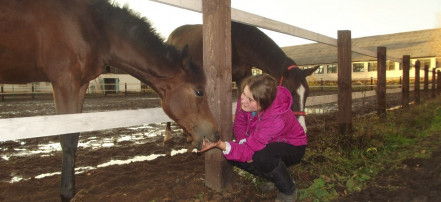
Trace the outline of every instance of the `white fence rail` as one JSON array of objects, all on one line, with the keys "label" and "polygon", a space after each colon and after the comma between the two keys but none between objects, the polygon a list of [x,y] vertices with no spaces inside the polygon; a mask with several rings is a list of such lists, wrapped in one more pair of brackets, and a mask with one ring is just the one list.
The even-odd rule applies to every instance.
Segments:
[{"label": "white fence rail", "polygon": [[[134,126],[138,125],[173,121],[163,112],[162,108],[151,108],[147,109],[127,110],[87,113],[72,114],[60,115],[53,115],[17,118],[0,119],[0,141],[5,141],[58,135],[70,133],[85,132],[109,129]],[[338,95],[334,94],[332,95],[316,96],[308,98],[306,106],[318,105],[323,104],[337,102]],[[377,92],[373,91],[353,92],[351,97],[354,99],[366,97],[375,96]],[[401,92],[401,88],[387,89],[387,93],[394,93]],[[236,103],[232,103],[232,112],[235,113],[236,107]]]},{"label": "white fence rail", "polygon": [[163,112],[162,108],[151,108],[147,109],[127,110],[87,113],[69,114],[28,117],[4,119],[0,119],[0,141],[50,136],[71,133],[94,131],[146,124],[171,121],[171,119]]}]

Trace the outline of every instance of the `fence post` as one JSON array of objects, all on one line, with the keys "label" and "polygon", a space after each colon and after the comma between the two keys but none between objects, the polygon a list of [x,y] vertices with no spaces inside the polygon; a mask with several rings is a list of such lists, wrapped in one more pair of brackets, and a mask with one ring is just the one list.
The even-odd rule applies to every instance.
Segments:
[{"label": "fence post", "polygon": [[127,83],[125,83],[125,90],[124,93],[126,97],[127,95]]},{"label": "fence post", "polygon": [[36,99],[35,98],[35,85],[36,84],[32,83],[31,91],[33,92],[31,92],[32,100]]},{"label": "fence post", "polygon": [[373,82],[373,78],[372,76],[370,80],[371,90],[373,90],[373,84],[374,86]]},{"label": "fence post", "polygon": [[[232,139],[232,113],[231,76],[231,0],[202,0],[203,20],[203,64],[207,81],[207,96],[209,101],[210,109],[214,117],[218,124],[220,138],[224,141]],[[232,182],[233,171],[232,166],[227,161],[220,150],[210,150],[205,153],[205,185],[217,191],[220,191]]]},{"label": "fence post", "polygon": [[338,75],[338,110],[337,119],[339,126],[340,132],[341,134],[352,133],[352,88],[351,84],[352,78],[352,70],[351,65],[352,59],[351,52],[352,54],[351,45],[351,31],[345,30],[341,31],[338,31],[338,37],[337,41],[338,49],[338,68],[339,66]]},{"label": "fence post", "polygon": [[418,104],[420,103],[420,62],[418,59],[415,63],[415,88],[414,92],[415,96],[415,103]]},{"label": "fence post", "polygon": [[434,67],[432,70],[432,84],[431,88],[432,86],[431,92],[432,90],[432,98],[435,98],[436,96],[436,70]]},{"label": "fence post", "polygon": [[3,103],[4,99],[4,88],[2,84],[1,86],[1,100]]},{"label": "fence post", "polygon": [[379,116],[384,118],[386,114],[386,47],[377,47],[377,113]]},{"label": "fence post", "polygon": [[409,82],[410,78],[409,78],[410,60],[410,55],[404,55],[403,58],[403,75],[402,94],[402,107],[404,108],[408,108],[409,106]]},{"label": "fence post", "polygon": [[429,72],[429,66],[427,65],[425,65],[424,70],[424,95],[426,95],[428,90],[429,78],[428,74]]},{"label": "fence post", "polygon": [[441,71],[439,70],[437,70],[437,83],[438,81],[437,87],[438,95],[440,95],[441,93]]}]

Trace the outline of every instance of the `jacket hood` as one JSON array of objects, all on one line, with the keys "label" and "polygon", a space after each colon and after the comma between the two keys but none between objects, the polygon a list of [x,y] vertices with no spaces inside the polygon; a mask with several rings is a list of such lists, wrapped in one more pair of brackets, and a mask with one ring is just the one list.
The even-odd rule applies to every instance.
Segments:
[{"label": "jacket hood", "polygon": [[288,89],[282,86],[279,86],[277,90],[277,94],[276,98],[270,106],[269,108],[264,111],[261,115],[262,118],[275,116],[276,115],[282,114],[289,110],[291,110],[292,100],[292,96]]}]

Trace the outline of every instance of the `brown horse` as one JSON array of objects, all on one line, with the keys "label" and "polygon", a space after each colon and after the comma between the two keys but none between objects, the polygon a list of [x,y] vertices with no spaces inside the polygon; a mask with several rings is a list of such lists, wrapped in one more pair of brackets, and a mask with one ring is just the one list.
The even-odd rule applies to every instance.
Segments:
[{"label": "brown horse", "polygon": [[[52,83],[57,114],[81,113],[85,94],[90,81],[100,75],[105,66],[113,66],[121,69],[151,86],[159,95],[162,101],[162,107],[169,117],[174,120],[194,137],[193,146],[200,149],[203,137],[211,141],[218,141],[217,126],[209,109],[205,93],[206,79],[202,68],[190,60],[187,47],[183,47],[182,52],[164,42],[154,31],[146,19],[141,18],[130,10],[113,5],[106,0],[2,0],[0,4],[0,83],[22,83],[42,81]],[[59,136],[63,154],[61,182],[61,196],[63,200],[70,200],[75,194],[74,172],[75,156],[79,137],[78,133]]]},{"label": "brown horse", "polygon": [[[243,79],[250,75],[252,67],[256,67],[280,80],[282,85],[289,89],[293,97],[293,103],[292,108],[302,126],[306,133],[306,126],[304,116],[305,103],[309,93],[309,88],[306,77],[312,74],[318,67],[303,70],[298,68],[295,62],[285,54],[281,48],[270,38],[257,28],[255,27],[235,22],[231,22],[231,29],[232,57],[232,78],[239,87]],[[195,63],[203,65],[202,38],[202,25],[184,25],[174,30],[168,38],[167,43],[181,48],[187,44],[190,45],[190,51]],[[169,134],[167,131],[165,134]]]}]

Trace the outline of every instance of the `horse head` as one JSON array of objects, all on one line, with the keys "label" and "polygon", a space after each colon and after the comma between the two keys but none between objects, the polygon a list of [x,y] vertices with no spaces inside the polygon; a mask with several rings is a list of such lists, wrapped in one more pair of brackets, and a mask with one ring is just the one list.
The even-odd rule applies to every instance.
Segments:
[{"label": "horse head", "polygon": [[187,132],[192,135],[192,146],[200,150],[202,146],[202,140],[205,138],[210,141],[217,142],[219,139],[217,125],[211,112],[209,107],[205,90],[206,82],[206,78],[203,69],[192,61],[188,53],[188,46],[185,46],[182,51],[179,64],[181,69],[180,73],[167,82],[166,90],[159,90],[161,98],[162,107],[166,114],[175,121]]},{"label": "horse head", "polygon": [[317,70],[319,66],[313,68],[305,69],[299,69],[296,65],[290,66],[295,68],[288,68],[284,71],[281,83],[284,86],[288,89],[293,97],[293,103],[291,107],[293,112],[295,113],[297,117],[305,132],[307,131],[304,115],[305,115],[305,106],[307,98],[309,95],[309,86],[306,77],[310,75]]}]

